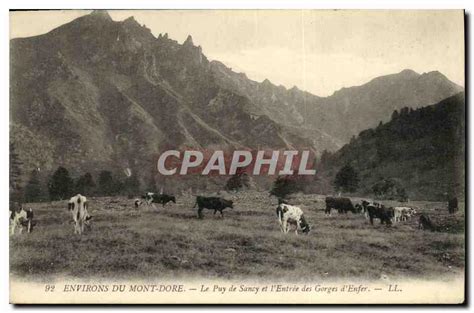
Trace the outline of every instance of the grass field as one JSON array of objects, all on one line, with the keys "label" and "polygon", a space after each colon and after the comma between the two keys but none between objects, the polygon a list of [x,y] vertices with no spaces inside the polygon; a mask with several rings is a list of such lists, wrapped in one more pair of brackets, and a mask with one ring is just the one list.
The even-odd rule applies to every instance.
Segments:
[{"label": "grass field", "polygon": [[13,275],[27,279],[40,280],[58,276],[68,276],[82,278],[101,277],[109,279],[134,278],[160,278],[199,277],[227,279],[254,278],[278,280],[304,281],[322,278],[338,278],[379,279],[383,276],[405,278],[436,278],[462,273],[464,269],[464,204],[454,216],[448,216],[445,203],[425,202],[409,202],[410,206],[417,206],[422,213],[428,213],[439,226],[436,232],[417,230],[417,218],[388,227],[376,220],[374,227],[361,215],[324,215],[324,196],[298,194],[292,202],[302,208],[312,229],[309,235],[281,234],[275,213],[276,199],[267,197],[267,193],[243,192],[224,197],[234,200],[234,210],[226,209],[224,219],[206,209],[204,219],[200,220],[193,208],[194,196],[177,197],[177,204],[170,203],[164,209],[158,204],[155,209],[144,206],[135,211],[133,200],[122,198],[89,198],[90,206],[89,212],[94,216],[92,227],[81,236],[73,234],[73,227],[66,201],[49,203],[29,204],[34,210],[37,223],[34,233],[10,236],[10,270]]}]

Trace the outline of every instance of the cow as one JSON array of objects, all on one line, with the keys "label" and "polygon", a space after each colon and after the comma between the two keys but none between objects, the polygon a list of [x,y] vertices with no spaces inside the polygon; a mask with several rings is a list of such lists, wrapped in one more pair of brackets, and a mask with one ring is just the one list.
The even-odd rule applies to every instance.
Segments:
[{"label": "cow", "polygon": [[84,226],[86,225],[90,226],[89,221],[93,218],[89,214],[87,210],[88,206],[87,198],[79,194],[75,196],[71,197],[68,203],[68,209],[71,213],[73,218],[74,224],[74,233],[81,235],[84,231]]},{"label": "cow", "polygon": [[138,209],[141,204],[143,203],[142,200],[138,199],[135,199],[134,202],[135,209]]},{"label": "cow", "polygon": [[366,206],[367,213],[369,217],[370,221],[370,224],[373,225],[373,219],[376,218],[380,219],[381,223],[382,224],[386,224],[387,226],[392,224],[393,212],[394,212],[393,208],[388,208],[383,205],[373,204],[371,203]]},{"label": "cow", "polygon": [[149,205],[154,203],[158,203],[162,204],[163,208],[168,202],[171,202],[176,203],[176,199],[175,196],[171,195],[163,194],[157,194],[150,192],[148,192],[145,196],[142,197],[147,203]]},{"label": "cow", "polygon": [[338,213],[346,213],[350,210],[353,214],[356,211],[350,199],[348,198],[342,198],[326,197],[325,201],[326,203],[325,214],[331,215],[331,209],[337,209]]},{"label": "cow", "polygon": [[19,229],[19,234],[21,234],[23,230],[23,227],[26,227],[28,233],[31,233],[35,224],[33,221],[33,211],[30,207],[27,211],[22,206],[19,211],[15,210],[9,212],[10,214],[10,219],[11,235],[14,235],[17,228]]},{"label": "cow", "polygon": [[368,207],[371,206],[376,208],[380,208],[381,206],[381,204],[376,202],[364,200],[363,201],[362,199],[361,204],[362,209],[360,213],[364,214],[365,218],[367,219],[371,218],[369,216]]},{"label": "cow", "polygon": [[310,230],[310,227],[305,218],[303,212],[299,207],[281,203],[276,207],[276,212],[280,226],[281,231],[284,233],[289,233],[289,224],[295,225],[295,234],[298,235],[298,229],[301,229],[304,234],[308,234]]},{"label": "cow", "polygon": [[283,198],[279,197],[278,197],[278,205],[283,204],[290,204],[287,202],[289,201]]},{"label": "cow", "polygon": [[419,217],[418,224],[418,228],[423,230],[427,229],[433,231],[434,231],[434,226],[429,216],[424,214],[421,214]]},{"label": "cow", "polygon": [[416,214],[416,210],[412,208],[408,207],[394,207],[393,210],[394,210],[394,214],[393,218],[394,222],[397,222],[406,221],[410,218]]},{"label": "cow", "polygon": [[457,197],[454,197],[448,200],[448,212],[451,214],[455,213],[458,209],[458,201]]},{"label": "cow", "polygon": [[223,210],[228,207],[232,209],[233,209],[233,201],[224,199],[217,197],[211,197],[197,196],[196,201],[193,207],[194,209],[197,205],[198,207],[198,216],[199,218],[203,218],[203,214],[202,213],[203,209],[215,210],[214,211],[214,216],[218,210],[221,214],[221,217],[223,217]]}]

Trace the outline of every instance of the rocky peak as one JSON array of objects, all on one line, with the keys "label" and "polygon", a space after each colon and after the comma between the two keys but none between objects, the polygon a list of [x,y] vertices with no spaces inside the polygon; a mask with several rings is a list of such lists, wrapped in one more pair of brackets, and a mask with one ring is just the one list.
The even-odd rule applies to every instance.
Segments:
[{"label": "rocky peak", "polygon": [[265,79],[262,81],[262,85],[266,87],[271,87],[272,85],[273,84],[269,81],[271,80]]},{"label": "rocky peak", "polygon": [[415,78],[421,75],[418,74],[418,73],[410,69],[405,69],[399,73],[400,76],[404,78]]},{"label": "rocky peak", "polygon": [[194,47],[193,40],[191,35],[188,35],[187,39],[184,41],[183,46],[187,46]]},{"label": "rocky peak", "polygon": [[126,25],[140,26],[141,25],[137,22],[133,16],[131,16],[129,17],[122,22]]},{"label": "rocky peak", "polygon": [[90,16],[95,17],[102,18],[108,20],[112,20],[112,19],[108,13],[107,10],[93,10],[90,14]]},{"label": "rocky peak", "polygon": [[293,86],[289,91],[292,93],[296,93],[300,91],[300,90],[297,86]]}]

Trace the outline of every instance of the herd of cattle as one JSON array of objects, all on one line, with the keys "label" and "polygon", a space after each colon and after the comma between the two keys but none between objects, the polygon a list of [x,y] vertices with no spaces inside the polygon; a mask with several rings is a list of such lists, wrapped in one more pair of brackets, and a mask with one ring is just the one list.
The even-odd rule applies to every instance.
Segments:
[{"label": "herd of cattle", "polygon": [[[325,197],[325,214],[331,216],[331,210],[337,210],[338,213],[343,214],[350,212],[363,215],[369,220],[372,226],[374,219],[379,219],[381,224],[390,225],[396,223],[406,221],[418,214],[416,209],[409,207],[387,207],[384,205],[376,202],[363,200],[361,202],[354,205],[349,198],[337,197]],[[301,208],[287,203],[284,199],[278,199],[278,205],[276,209],[276,213],[282,233],[288,233],[292,225],[297,235],[299,230],[305,234],[309,233],[311,228],[307,221]],[[72,216],[75,234],[82,234],[86,226],[90,226],[92,217],[88,211],[88,201],[85,196],[78,194],[68,200],[68,209]],[[213,197],[197,196],[193,208],[198,207],[198,217],[203,218],[203,209],[209,209],[219,213],[223,218],[223,210],[227,208],[233,209],[233,201],[224,199],[219,197]],[[23,228],[26,228],[28,233],[32,232],[33,228],[36,224],[33,220],[33,210],[21,208],[17,210],[10,211],[10,224],[12,236],[17,228],[22,233]],[[135,199],[134,204],[136,209],[145,204],[149,206],[155,204],[162,204],[163,207],[170,202],[176,203],[176,197],[171,195],[148,192],[140,199]],[[425,214],[419,214],[418,221],[418,225],[419,229],[426,229],[433,230],[434,226],[429,216]],[[457,208],[457,201],[449,200],[448,207],[450,213],[454,213]]]}]

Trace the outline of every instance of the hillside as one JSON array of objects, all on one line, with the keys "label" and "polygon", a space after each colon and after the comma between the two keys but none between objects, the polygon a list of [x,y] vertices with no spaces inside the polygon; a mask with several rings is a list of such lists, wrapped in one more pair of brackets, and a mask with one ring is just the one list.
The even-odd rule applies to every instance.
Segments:
[{"label": "hillside", "polygon": [[312,140],[305,138],[293,129],[280,124],[269,118],[248,99],[218,85],[213,77],[208,60],[202,53],[201,47],[194,45],[191,36],[182,45],[168,38],[166,33],[155,38],[145,26],[141,26],[132,18],[115,23],[105,11],[95,11],[41,36],[11,40],[11,140],[16,146],[27,173],[36,167],[50,171],[60,165],[79,171],[92,171],[107,168],[120,172],[128,168],[142,176],[148,175],[155,166],[156,154],[165,149],[191,147],[195,149],[230,148],[249,148],[296,149],[300,147],[314,147]]},{"label": "hillside", "polygon": [[351,164],[358,172],[361,180],[359,192],[363,194],[372,194],[372,185],[384,179],[393,178],[399,181],[407,191],[409,199],[430,199],[445,200],[447,194],[464,195],[465,169],[465,97],[463,92],[433,105],[413,110],[405,108],[398,112],[394,113],[390,121],[375,128],[363,131],[348,144],[333,154],[325,154],[320,165],[320,181],[332,182],[336,173],[344,164]]}]

